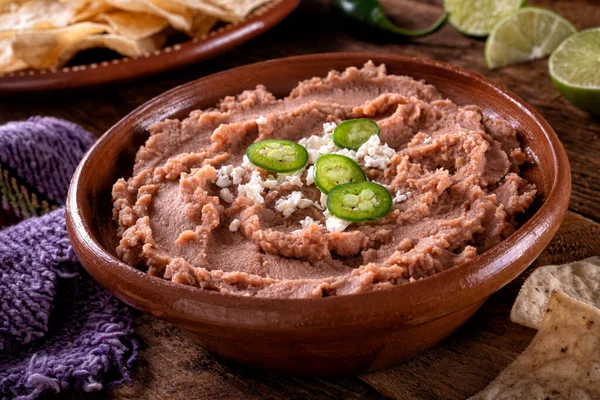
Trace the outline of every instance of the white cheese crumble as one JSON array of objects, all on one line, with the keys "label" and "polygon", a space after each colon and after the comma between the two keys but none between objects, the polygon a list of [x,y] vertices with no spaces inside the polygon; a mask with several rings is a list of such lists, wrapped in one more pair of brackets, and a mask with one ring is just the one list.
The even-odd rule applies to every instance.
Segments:
[{"label": "white cheese crumble", "polygon": [[238,185],[242,183],[244,172],[245,174],[245,168],[244,168],[240,166],[236,167],[232,170],[230,176],[231,174],[232,181],[234,185]]},{"label": "white cheese crumble", "polygon": [[389,158],[387,159],[382,157],[374,158],[370,156],[366,156],[363,160],[364,160],[365,167],[370,168],[375,168],[383,170],[386,169],[390,162]]},{"label": "white cheese crumble", "polygon": [[357,162],[358,162],[357,152],[353,150],[343,148],[332,153],[335,154],[336,154],[348,157]]},{"label": "white cheese crumble", "polygon": [[337,125],[332,122],[323,124],[324,135],[315,135],[299,140],[299,144],[305,147],[309,155],[309,163],[314,164],[321,154],[329,154],[338,150],[332,141],[332,135]]},{"label": "white cheese crumble", "polygon": [[292,185],[299,187],[302,187],[303,185],[302,181],[300,177],[300,176],[293,175],[291,176],[287,176],[285,177],[286,181]]},{"label": "white cheese crumble", "polygon": [[243,160],[241,166],[242,167],[251,170],[256,170],[257,168],[249,159],[246,154],[243,156]]},{"label": "white cheese crumble", "polygon": [[262,116],[257,117],[255,121],[258,125],[261,125],[266,124],[267,120],[265,116],[261,115]]},{"label": "white cheese crumble", "polygon": [[[328,196],[322,193],[321,194],[320,202],[321,204],[321,209],[325,209],[323,213],[326,218],[325,225],[329,232],[341,232],[345,230],[351,223],[351,222],[340,219],[330,214],[326,207],[327,199]],[[312,203],[318,208],[319,208],[316,203]]]},{"label": "white cheese crumble", "polygon": [[222,188],[220,191],[220,196],[226,203],[230,203],[231,204],[234,200],[233,194],[231,193],[229,189],[225,188]]},{"label": "white cheese crumble", "polygon": [[249,182],[245,184],[240,184],[238,187],[238,196],[244,196],[253,202],[259,204],[263,204],[264,200],[262,196],[264,190],[263,186],[263,182],[259,171],[253,171]]},{"label": "white cheese crumble", "polygon": [[309,186],[314,184],[314,173],[315,169],[314,165],[312,165],[308,168],[306,178],[306,184],[309,185]]},{"label": "white cheese crumble", "polygon": [[296,234],[300,233],[305,229],[311,226],[316,226],[323,229],[323,225],[319,222],[312,219],[311,217],[307,216],[304,220],[300,221],[300,225],[301,225],[303,229],[298,229],[291,232],[292,234]]},{"label": "white cheese crumble", "polygon": [[230,179],[231,174],[234,169],[233,165],[225,165],[227,166],[223,166],[216,171],[217,172],[217,176],[216,185],[220,187],[221,188],[229,187],[232,183]]},{"label": "white cheese crumble", "polygon": [[240,220],[236,218],[237,219],[232,220],[229,226],[229,230],[232,232],[237,232],[241,224],[241,222]]},{"label": "white cheese crumble", "polygon": [[337,125],[335,122],[327,122],[323,124],[323,129],[325,134],[328,135],[332,135],[334,132]]},{"label": "white cheese crumble", "polygon": [[308,207],[313,204],[312,200],[308,199],[302,197],[302,192],[296,191],[287,196],[284,196],[277,200],[275,207],[276,210],[280,212],[286,217],[292,215],[298,208],[303,209]]},{"label": "white cheese crumble", "polygon": [[433,138],[432,137],[429,137],[425,138],[423,143],[426,144],[428,144],[432,142]]},{"label": "white cheese crumble", "polygon": [[261,182],[262,186],[267,189],[272,189],[276,188],[279,183],[278,182],[278,181],[269,177],[270,178]]},{"label": "white cheese crumble", "polygon": [[331,146],[331,135],[327,135],[321,136],[314,135],[307,138],[299,140],[299,144],[303,145],[306,149],[308,153],[309,157],[308,163],[315,164],[320,154],[326,154],[332,151]]},{"label": "white cheese crumble", "polygon": [[320,204],[323,209],[326,209],[327,205],[327,200],[328,196],[326,194],[322,193],[321,192],[320,199]]},{"label": "white cheese crumble", "polygon": [[399,191],[397,191],[393,199],[393,202],[394,204],[406,201],[407,199],[411,197],[412,193],[410,191],[403,193]]},{"label": "white cheese crumble", "polygon": [[391,162],[391,158],[396,154],[395,150],[391,148],[385,143],[381,143],[380,139],[378,135],[372,135],[358,150],[356,153],[358,158],[364,159],[365,167],[372,168],[384,169],[388,167]]},{"label": "white cheese crumble", "polygon": [[321,227],[323,226],[319,223],[319,222],[312,219],[311,217],[307,216],[304,220],[300,221],[302,228],[306,228],[310,226],[315,225]]},{"label": "white cheese crumble", "polygon": [[334,216],[330,215],[328,211],[325,211],[324,214],[326,217],[326,227],[328,231],[333,232],[343,232],[351,223],[351,222],[340,219]]},{"label": "white cheese crumble", "polygon": [[300,170],[290,174],[284,174],[282,173],[277,175],[277,180],[279,184],[286,183],[286,182],[298,187],[302,187],[303,185],[301,178],[302,174],[303,174],[305,169],[304,168],[300,169]]}]

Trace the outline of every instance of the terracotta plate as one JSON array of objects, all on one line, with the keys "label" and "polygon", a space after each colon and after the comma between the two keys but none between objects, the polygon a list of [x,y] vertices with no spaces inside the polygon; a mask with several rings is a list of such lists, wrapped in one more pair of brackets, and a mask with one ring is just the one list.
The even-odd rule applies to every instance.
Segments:
[{"label": "terracotta plate", "polygon": [[84,65],[67,66],[59,69],[52,69],[36,71],[32,70],[0,74],[0,94],[80,87],[88,86],[142,77],[180,67],[209,58],[228,50],[268,30],[280,22],[298,6],[300,0],[274,0],[256,10],[244,20],[238,23],[232,23],[213,30],[203,37],[166,47],[138,58],[121,58]]}]

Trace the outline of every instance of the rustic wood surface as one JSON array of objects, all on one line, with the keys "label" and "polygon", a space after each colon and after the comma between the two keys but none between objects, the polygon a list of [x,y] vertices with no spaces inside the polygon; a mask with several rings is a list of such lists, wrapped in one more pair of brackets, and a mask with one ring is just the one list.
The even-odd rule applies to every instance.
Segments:
[{"label": "rustic wood surface", "polygon": [[[44,93],[0,99],[0,122],[41,114],[65,118],[78,123],[99,135],[126,114],[147,100],[179,84],[232,67],[273,58],[311,53],[345,51],[375,51],[431,58],[456,64],[479,72],[503,84],[537,108],[557,131],[570,158],[573,180],[573,191],[569,213],[559,232],[538,261],[516,280],[492,296],[478,312],[461,329],[435,348],[412,360],[396,367],[354,377],[327,379],[280,376],[246,368],[214,357],[186,338],[175,328],[149,315],[137,315],[136,332],[142,344],[139,359],[133,372],[133,384],[85,395],[84,398],[141,399],[242,399],[333,398],[464,399],[482,389],[530,343],[535,331],[509,322],[509,312],[521,283],[536,265],[565,262],[600,254],[600,178],[600,122],[565,101],[550,83],[545,59],[496,71],[486,71],[483,58],[484,41],[465,37],[449,26],[426,38],[403,42],[395,38],[376,41],[348,35],[334,19],[326,0],[305,0],[296,11],[279,26],[262,36],[228,53],[201,64],[140,81],[66,93]],[[540,0],[529,3],[550,8],[566,16],[579,28],[592,27],[600,21],[600,5],[594,0]],[[390,0],[384,3],[391,16],[407,22],[433,20],[440,11],[440,1]]]}]

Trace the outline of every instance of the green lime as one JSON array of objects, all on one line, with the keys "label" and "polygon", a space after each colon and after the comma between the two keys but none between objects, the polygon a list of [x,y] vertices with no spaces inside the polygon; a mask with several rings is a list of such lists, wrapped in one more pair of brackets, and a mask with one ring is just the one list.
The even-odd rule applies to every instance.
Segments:
[{"label": "green lime", "polygon": [[515,12],[525,5],[526,0],[444,0],[444,6],[449,15],[449,22],[461,33],[473,36],[485,36],[489,34],[498,21]]},{"label": "green lime", "polygon": [[557,46],[567,38],[576,32],[575,27],[567,20],[554,12],[544,9],[532,7],[524,8],[500,21],[494,28],[487,40],[485,50],[486,65],[491,69],[497,68],[529,61],[545,57],[551,54]]},{"label": "green lime", "polygon": [[560,44],[552,54],[549,61],[549,72],[554,84],[561,93],[574,105],[593,114],[600,115],[600,28],[592,28],[573,35]]}]

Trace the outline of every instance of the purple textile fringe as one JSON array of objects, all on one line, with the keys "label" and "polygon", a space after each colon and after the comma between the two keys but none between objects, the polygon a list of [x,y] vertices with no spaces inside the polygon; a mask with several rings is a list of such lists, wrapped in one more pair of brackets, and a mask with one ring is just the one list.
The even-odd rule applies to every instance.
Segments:
[{"label": "purple textile fringe", "polygon": [[[132,315],[129,308],[101,288],[78,264],[67,236],[64,213],[62,208],[43,216],[31,218],[0,231],[0,398],[34,399],[44,394],[74,390],[89,392],[110,385],[128,381],[131,365],[137,355],[137,343],[133,337]],[[78,162],[94,139],[92,135],[77,125],[52,118],[33,117],[27,121],[9,123],[0,127],[0,165],[18,173],[17,179],[58,204],[63,204],[71,176]],[[6,200],[0,186],[0,205]]]}]

